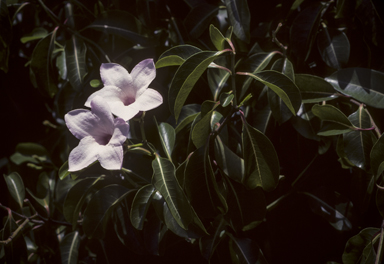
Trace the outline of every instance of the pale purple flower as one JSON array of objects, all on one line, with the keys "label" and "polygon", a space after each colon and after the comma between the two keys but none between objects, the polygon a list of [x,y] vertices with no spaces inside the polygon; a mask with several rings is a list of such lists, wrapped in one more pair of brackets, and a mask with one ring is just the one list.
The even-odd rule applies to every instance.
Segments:
[{"label": "pale purple flower", "polygon": [[156,76],[156,70],[152,59],[146,59],[137,64],[129,74],[125,68],[118,64],[112,63],[103,63],[100,68],[100,74],[104,87],[98,91],[89,96],[85,104],[85,106],[89,107],[91,102],[95,96],[101,96],[106,100],[110,107],[113,114],[127,121],[135,116],[141,111],[147,111],[155,108],[162,104],[163,99],[160,93],[155,90],[148,87]]},{"label": "pale purple flower", "polygon": [[110,170],[118,170],[122,168],[123,154],[123,148],[122,146],[126,139],[129,132],[129,125],[121,118],[114,118],[106,101],[101,97],[95,96],[90,103],[91,110],[79,109],[72,110],[65,115],[65,121],[68,128],[73,135],[80,140],[79,145],[72,150],[69,156],[68,163],[69,168],[68,171],[77,171],[86,167],[95,161],[98,160],[103,168]]}]

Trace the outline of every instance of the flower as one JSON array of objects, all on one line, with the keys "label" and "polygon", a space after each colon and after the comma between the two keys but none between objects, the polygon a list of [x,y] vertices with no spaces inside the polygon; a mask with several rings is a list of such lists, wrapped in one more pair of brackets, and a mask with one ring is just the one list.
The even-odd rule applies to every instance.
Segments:
[{"label": "flower", "polygon": [[129,125],[121,118],[114,118],[107,103],[99,96],[95,96],[90,103],[91,110],[79,109],[72,110],[65,115],[65,121],[68,128],[73,135],[80,140],[79,145],[73,149],[70,153],[68,161],[69,171],[77,171],[86,167],[98,159],[103,168],[110,170],[118,170],[122,168],[123,154],[123,149],[122,145],[125,141],[129,132]]},{"label": "flower", "polygon": [[104,98],[109,105],[113,114],[127,121],[135,116],[141,111],[147,111],[155,108],[162,104],[163,100],[162,95],[155,90],[147,87],[156,76],[156,70],[152,59],[146,59],[137,64],[129,74],[125,68],[118,64],[112,63],[103,63],[100,68],[100,74],[104,87],[89,96],[85,104],[88,108],[95,96],[100,96]]}]

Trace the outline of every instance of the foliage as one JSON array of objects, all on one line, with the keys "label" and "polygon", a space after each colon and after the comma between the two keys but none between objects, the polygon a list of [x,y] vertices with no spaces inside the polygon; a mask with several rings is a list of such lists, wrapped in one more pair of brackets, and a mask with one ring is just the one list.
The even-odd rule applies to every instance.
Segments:
[{"label": "foliage", "polygon": [[[43,132],[32,140],[14,136],[12,153],[0,160],[4,176],[3,189],[7,195],[2,201],[3,221],[0,246],[0,260],[7,263],[153,263],[164,260],[173,263],[383,263],[384,233],[382,219],[384,215],[384,145],[382,135],[384,115],[384,28],[379,1],[336,0],[324,1],[296,0],[249,1],[245,0],[184,0],[72,1],[62,2],[35,0],[27,2],[0,0],[0,68],[4,94],[18,88],[4,108],[12,109],[12,103],[29,94],[39,99],[31,102],[45,119]],[[122,146],[124,153],[121,170],[107,170],[94,158],[85,169],[69,172],[68,157],[70,152],[79,142],[68,129],[64,117],[70,111],[86,112],[84,104],[93,93],[104,88],[99,66],[109,63],[119,64],[130,72],[137,64],[147,58],[156,63],[156,77],[149,86],[164,98],[163,104],[156,109],[140,113],[129,121],[130,133]],[[28,121],[31,109],[16,108],[8,126],[27,135],[42,125]],[[134,86],[140,97],[142,87]],[[13,84],[25,81],[22,87]]]}]

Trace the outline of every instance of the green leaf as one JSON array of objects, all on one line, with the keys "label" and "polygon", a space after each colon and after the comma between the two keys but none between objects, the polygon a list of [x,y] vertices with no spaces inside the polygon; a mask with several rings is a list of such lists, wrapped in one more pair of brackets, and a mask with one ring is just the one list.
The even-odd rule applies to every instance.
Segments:
[{"label": "green leaf", "polygon": [[23,206],[23,204],[25,196],[25,189],[22,178],[21,177],[17,172],[14,172],[8,175],[3,175],[3,176],[5,180],[9,191],[12,197],[17,203],[20,207],[20,210]]},{"label": "green leaf", "polygon": [[266,85],[276,93],[282,100],[286,105],[293,115],[296,115],[296,113],[299,109],[301,104],[301,96],[299,91],[296,85],[286,76],[278,72],[274,71],[262,71],[254,74],[248,73],[236,73],[238,74],[250,76],[256,80]]},{"label": "green leaf", "polygon": [[279,177],[279,172],[280,170],[278,157],[273,145],[269,139],[264,134],[250,126],[244,119],[243,124],[242,142],[245,171],[243,182],[249,189],[253,189],[258,186],[262,187],[266,191],[272,191],[277,185]]},{"label": "green leaf", "polygon": [[383,168],[384,162],[384,137],[382,134],[381,137],[377,140],[372,148],[370,155],[371,166],[371,170],[373,174],[377,177],[384,171],[384,166]]},{"label": "green leaf", "polygon": [[346,68],[338,71],[325,79],[331,84],[335,89],[341,93],[352,97],[357,100],[363,103],[376,108],[384,109],[384,86],[381,84],[384,83],[384,73],[370,69],[360,68]]},{"label": "green leaf", "polygon": [[66,57],[65,50],[64,50],[60,52],[56,59],[56,66],[58,70],[58,73],[62,80],[67,80],[68,71],[66,63]]},{"label": "green leaf", "polygon": [[354,126],[344,113],[343,113],[337,108],[331,105],[319,105],[317,104],[312,107],[312,113],[318,117],[323,121],[328,121],[334,123],[338,125],[344,129],[354,129]]},{"label": "green leaf", "polygon": [[[51,198],[53,194],[53,191],[54,185],[52,181],[46,172],[42,172],[39,176],[38,182],[37,185],[37,196],[34,195],[28,188],[26,189],[29,194],[32,198],[46,210],[48,218],[50,216],[51,210],[51,202],[52,202]],[[43,198],[38,198],[41,197]]]},{"label": "green leaf", "polygon": [[302,98],[302,103],[318,103],[324,101],[332,100],[338,97],[335,90],[334,91],[333,86],[322,78],[314,75],[304,74],[295,74],[295,82],[300,91]]},{"label": "green leaf", "polygon": [[212,42],[218,51],[219,51],[224,49],[224,44],[226,40],[222,33],[221,33],[219,29],[217,29],[212,23],[209,28],[210,36]]},{"label": "green leaf", "polygon": [[96,19],[93,23],[83,29],[93,29],[122,37],[130,41],[135,44],[139,44],[145,46],[149,46],[152,44],[150,39],[145,36],[144,28],[140,21],[133,16],[129,13],[124,11],[118,10],[111,11],[103,12],[103,15]]},{"label": "green leaf", "polygon": [[187,16],[184,21],[184,25],[187,30],[187,31],[192,38],[199,38],[201,35],[209,25],[211,21],[216,15],[219,10],[219,6],[209,4],[205,3],[202,3],[193,8],[189,14]]},{"label": "green leaf", "polygon": [[40,91],[41,93],[46,94],[51,97],[55,95],[58,90],[53,79],[53,75],[51,71],[51,57],[53,49],[52,45],[52,40],[55,36],[54,34],[50,34],[45,37],[38,42],[34,50],[33,50],[30,67],[32,79],[35,81],[36,86]]},{"label": "green leaf", "polygon": [[7,73],[8,69],[8,65],[10,50],[10,46],[12,39],[12,22],[10,18],[6,0],[1,0],[0,3],[0,33],[1,31],[0,38],[0,69]]},{"label": "green leaf", "polygon": [[175,168],[172,162],[166,159],[156,156],[152,163],[154,174],[153,173],[152,183],[164,198],[170,210],[172,215],[180,226],[187,231],[189,224],[193,221],[193,217],[191,209],[188,201],[176,178],[175,173]]},{"label": "green leaf", "polygon": [[188,104],[190,105],[186,105],[182,108],[179,116],[179,120],[178,124],[175,128],[175,130],[176,134],[180,132],[182,129],[188,125],[193,122],[193,121],[200,112],[201,108],[201,105],[195,104]]},{"label": "green leaf", "polygon": [[244,160],[238,156],[224,144],[218,135],[215,139],[215,159],[220,169],[228,176],[232,179],[238,182],[242,183],[245,173]]},{"label": "green leaf", "polygon": [[261,250],[256,242],[248,238],[239,238],[232,235],[232,234],[228,232],[226,233],[230,238],[230,243],[229,243],[232,260],[237,259],[239,264],[240,263],[254,263],[267,264],[267,262],[261,251]]},{"label": "green leaf", "polygon": [[291,123],[296,130],[304,137],[313,140],[320,141],[320,137],[317,134],[319,130],[321,121],[317,118],[315,116],[311,111],[312,105],[304,104],[303,104],[298,112],[296,117],[291,118]]},{"label": "green leaf", "polygon": [[324,62],[330,67],[337,69],[343,68],[348,62],[350,53],[350,46],[349,41],[345,33],[333,28],[327,28],[324,23],[322,30],[318,33],[317,38],[317,45],[320,53]]},{"label": "green leaf", "polygon": [[78,260],[80,241],[79,233],[76,231],[70,233],[66,235],[60,243],[61,263],[64,264],[76,264]]},{"label": "green leaf", "polygon": [[[343,135],[344,148],[347,158],[356,166],[362,169],[368,170],[370,165],[370,153],[372,149],[373,145],[375,141],[374,135],[372,131],[363,131],[352,131],[348,132]],[[361,105],[358,110],[349,116],[349,120],[353,123],[354,126],[361,128],[368,128],[372,126],[369,115],[365,109]]]},{"label": "green leaf", "polygon": [[216,221],[213,222],[214,232],[210,232],[214,235],[201,237],[199,240],[199,245],[200,251],[203,257],[209,261],[211,258],[219,243],[223,240],[225,236],[223,234],[225,231],[226,227],[228,224],[221,216],[220,220]]},{"label": "green leaf", "polygon": [[202,118],[196,124],[193,128],[192,131],[192,140],[196,148],[199,148],[207,144],[207,140],[209,135],[211,131],[211,121],[213,110],[211,110]]},{"label": "green leaf", "polygon": [[[4,258],[1,260],[7,263],[22,263],[21,259],[27,259],[27,250],[25,242],[23,238],[19,237],[10,241],[8,245],[3,245],[5,256],[5,260]],[[11,212],[7,217],[4,217],[3,223],[3,228],[1,231],[3,241],[8,239],[16,231],[19,226],[14,219]]]},{"label": "green leaf", "polygon": [[213,68],[211,68],[207,70],[208,79],[208,83],[211,90],[213,96],[213,100],[217,100],[218,99],[221,92],[224,88],[228,87],[228,85],[227,81],[230,75],[230,73],[221,69]]},{"label": "green leaf", "polygon": [[168,159],[172,162],[171,154],[172,154],[174,148],[176,137],[176,133],[173,127],[167,123],[162,122],[157,126],[160,138],[161,143],[164,151]]},{"label": "green leaf", "polygon": [[142,230],[147,212],[151,203],[152,195],[154,194],[155,190],[154,186],[150,184],[143,186],[142,188],[138,190],[133,200],[131,209],[130,214],[130,220],[132,224],[136,229],[141,230]]},{"label": "green leaf", "polygon": [[222,107],[225,107],[229,105],[232,101],[234,97],[235,96],[231,93],[222,93],[220,96],[220,103]]},{"label": "green leaf", "polygon": [[226,6],[230,23],[233,28],[234,34],[241,40],[249,44],[250,38],[250,12],[248,6],[247,0],[225,0],[224,2]]},{"label": "green leaf", "polygon": [[122,186],[116,184],[112,184],[105,187],[100,190],[93,195],[92,198],[84,212],[83,227],[84,232],[88,237],[93,238],[98,238],[103,239],[105,234],[106,228],[107,223],[111,215],[114,210],[119,204],[128,194],[135,190],[129,190]]},{"label": "green leaf", "polygon": [[212,62],[225,51],[211,52],[213,51],[202,51],[191,56],[179,67],[172,80],[169,92],[169,103],[171,112],[175,117],[176,122],[177,122],[182,108],[190,92],[197,81],[210,64]]},{"label": "green leaf", "polygon": [[101,81],[97,79],[94,79],[90,81],[90,83],[91,87],[96,88],[100,87],[101,85],[102,87],[102,83]]},{"label": "green leaf", "polygon": [[62,180],[66,178],[70,173],[68,170],[69,169],[68,165],[68,161],[67,161],[60,167],[59,172],[59,176],[60,180]]},{"label": "green leaf", "polygon": [[353,206],[352,202],[345,197],[338,193],[332,190],[328,189],[324,187],[321,187],[310,192],[301,192],[309,197],[309,205],[312,211],[316,214],[320,216],[328,222],[334,228],[339,231],[347,231],[351,230],[354,226],[356,218],[356,213]]},{"label": "green leaf", "polygon": [[72,34],[71,39],[67,40],[65,47],[66,64],[68,71],[68,77],[71,84],[75,91],[80,91],[82,87],[83,79],[86,74],[86,46],[81,39]]},{"label": "green leaf", "polygon": [[190,57],[195,54],[202,51],[201,50],[201,49],[191,45],[178,45],[180,46],[173,47],[161,54],[158,60],[155,65],[157,69],[162,67],[171,66],[178,66],[182,64]]},{"label": "green leaf", "polygon": [[358,234],[349,239],[345,247],[344,254],[343,252],[342,259],[344,264],[348,264],[365,263],[366,257],[362,253],[369,247],[373,248],[372,242],[380,229],[376,228],[365,228]]},{"label": "green leaf", "polygon": [[37,163],[35,164],[41,163],[47,160],[49,155],[48,152],[42,145],[34,143],[19,143],[16,147],[16,152],[10,157],[11,161],[15,163],[17,165],[19,165],[26,162]]},{"label": "green leaf", "polygon": [[35,28],[34,28],[32,32],[26,35],[20,39],[23,44],[27,42],[39,39],[41,39],[47,36],[48,35],[48,31],[45,28],[39,27]]}]

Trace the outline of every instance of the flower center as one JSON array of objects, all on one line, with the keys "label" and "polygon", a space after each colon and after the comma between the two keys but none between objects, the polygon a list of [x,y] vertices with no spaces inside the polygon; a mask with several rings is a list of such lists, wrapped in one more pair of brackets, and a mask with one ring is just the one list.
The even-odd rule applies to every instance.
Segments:
[{"label": "flower center", "polygon": [[124,101],[124,105],[126,105],[126,106],[131,104],[135,102],[135,98],[126,98]]},{"label": "flower center", "polygon": [[112,135],[108,134],[103,134],[105,135],[96,138],[95,136],[95,138],[96,142],[101,145],[107,145],[112,137]]}]

